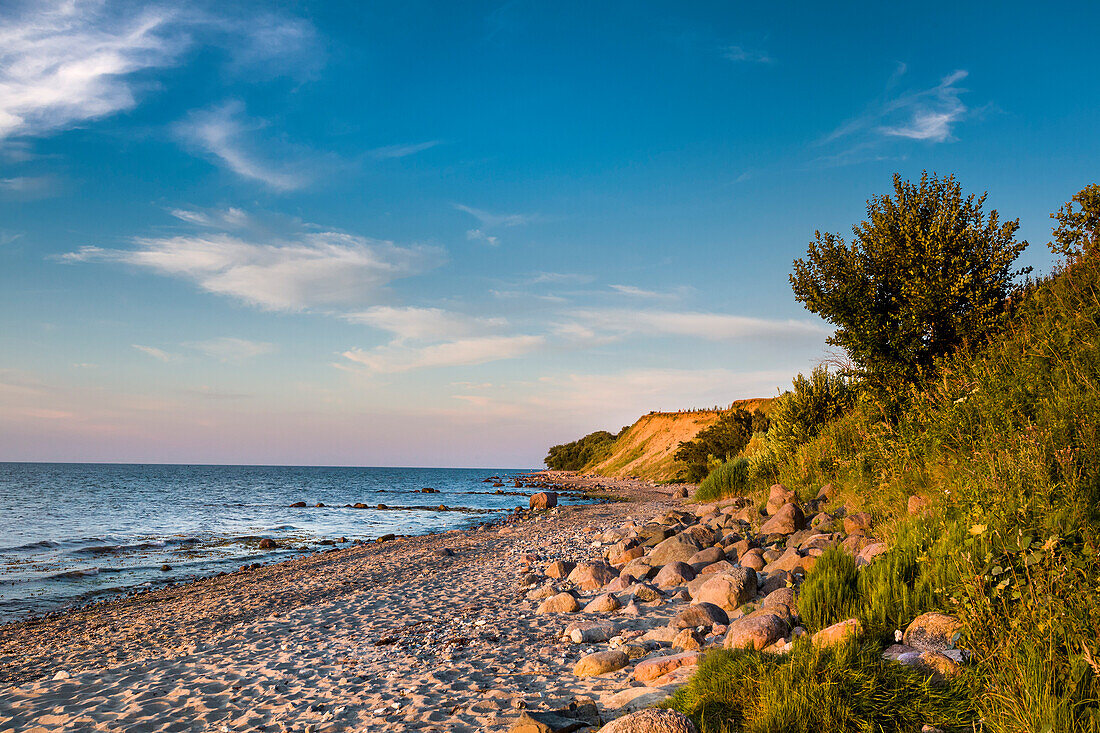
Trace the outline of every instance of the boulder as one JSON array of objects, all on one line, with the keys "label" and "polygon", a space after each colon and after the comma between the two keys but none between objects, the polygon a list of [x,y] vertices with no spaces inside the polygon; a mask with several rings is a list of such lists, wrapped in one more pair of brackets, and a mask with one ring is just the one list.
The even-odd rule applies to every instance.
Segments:
[{"label": "boulder", "polygon": [[[766,596],[777,590],[786,588],[791,579],[791,575],[785,571],[776,569],[769,573],[763,573],[758,575],[758,593]],[[764,580],[760,584],[760,578]]]},{"label": "boulder", "polygon": [[634,679],[641,682],[647,682],[658,678],[678,668],[697,665],[702,660],[702,654],[698,652],[687,652],[676,655],[655,657],[641,661],[635,667],[633,675]]},{"label": "boulder", "polygon": [[644,547],[653,547],[675,534],[672,530],[659,524],[650,523],[642,527],[638,531],[638,539],[640,544]]},{"label": "boulder", "polygon": [[725,553],[720,547],[707,547],[697,552],[686,561],[689,565],[695,566],[699,565],[706,566],[725,559]]},{"label": "boulder", "polygon": [[797,501],[797,494],[781,484],[775,484],[770,489],[766,507],[767,515],[773,515],[785,504]]},{"label": "boulder", "polygon": [[573,672],[575,676],[584,677],[597,676],[614,672],[628,665],[629,659],[625,653],[619,650],[609,650],[598,652],[582,657],[575,666]]},{"label": "boulder", "polygon": [[865,512],[859,512],[845,516],[843,520],[844,531],[850,535],[864,535],[871,529],[872,523],[871,515]]},{"label": "boulder", "polygon": [[697,651],[702,649],[705,640],[704,636],[693,628],[684,628],[674,638],[671,643],[673,649],[681,651]]},{"label": "boulder", "polygon": [[962,628],[962,623],[955,617],[940,613],[931,612],[920,615],[911,622],[904,632],[903,643],[922,651],[941,651],[955,648],[955,636]]},{"label": "boulder", "polygon": [[656,708],[647,708],[621,717],[609,723],[600,729],[600,733],[698,733],[694,725],[684,714],[672,710]]},{"label": "boulder", "polygon": [[626,564],[620,572],[620,576],[625,579],[629,578],[631,582],[648,578],[652,575],[656,575],[657,570],[650,562],[648,558],[643,557],[632,560]]},{"label": "boulder", "polygon": [[739,559],[739,564],[744,568],[748,568],[757,571],[762,571],[767,564],[763,557],[762,551],[757,548],[753,548],[742,555]]},{"label": "boulder", "polygon": [[609,583],[617,577],[617,573],[610,567],[602,563],[580,563],[570,572],[567,579],[583,590],[588,591],[598,590]]},{"label": "boulder", "polygon": [[258,545],[259,549],[276,549],[277,545],[275,541],[269,538],[264,538],[259,541]]},{"label": "boulder", "polygon": [[683,562],[674,561],[667,564],[659,571],[653,582],[660,588],[670,588],[681,585],[695,578],[696,573],[692,566]]},{"label": "boulder", "polygon": [[804,571],[802,563],[804,559],[797,549],[792,548],[787,550],[777,558],[770,562],[763,570],[765,573],[769,573],[780,570],[790,573],[800,570]]},{"label": "boulder", "polygon": [[562,592],[548,598],[542,602],[536,611],[537,616],[552,613],[574,613],[580,610],[579,604],[574,596],[567,592]]},{"label": "boulder", "polygon": [[860,567],[871,564],[874,558],[884,553],[889,549],[889,545],[883,542],[876,542],[863,548],[856,557],[856,564]]},{"label": "boulder", "polygon": [[613,613],[621,608],[621,604],[616,596],[609,592],[598,596],[586,605],[583,609],[585,613],[599,613],[604,614],[609,613]]},{"label": "boulder", "polygon": [[566,633],[574,644],[584,644],[603,643],[608,641],[615,635],[616,631],[614,624],[604,622],[589,622],[571,626]]},{"label": "boulder", "polygon": [[704,548],[714,545],[719,540],[719,533],[710,527],[701,524],[697,524],[686,529],[684,533],[691,537],[696,542],[699,547]]},{"label": "boulder", "polygon": [[304,501],[299,501],[293,503],[288,506],[291,508],[303,508],[307,507],[307,503]]},{"label": "boulder", "polygon": [[724,644],[725,649],[733,649],[746,648],[760,650],[772,644],[783,637],[789,625],[779,617],[770,613],[764,613],[759,615],[753,614],[733,621],[729,624]]},{"label": "boulder", "polygon": [[624,550],[616,555],[609,555],[610,560],[613,565],[622,565],[644,556],[644,549],[640,546],[637,546]]},{"label": "boulder", "polygon": [[605,592],[610,593],[620,593],[626,590],[627,587],[634,582],[633,580],[627,581],[620,575],[604,587]]},{"label": "boulder", "polygon": [[760,527],[760,533],[765,535],[774,534],[781,534],[788,535],[798,531],[805,527],[806,520],[801,508],[796,503],[788,502],[779,507],[767,521]]},{"label": "boulder", "polygon": [[761,605],[762,608],[768,608],[780,605],[786,606],[795,615],[797,611],[797,593],[794,588],[784,587],[773,591],[766,595]]},{"label": "boulder", "polygon": [[541,586],[530,591],[526,595],[527,600],[543,600],[549,598],[557,593],[557,589],[551,584],[546,584],[548,585]]},{"label": "boulder", "polygon": [[728,573],[715,574],[700,586],[693,599],[697,603],[711,603],[727,611],[735,610],[755,597],[757,590],[757,579],[756,572],[750,568],[742,567]]},{"label": "boulder", "polygon": [[664,595],[660,590],[651,585],[644,583],[636,583],[626,590],[627,593],[631,594],[634,599],[641,602],[654,602],[662,600]]},{"label": "boulder", "polygon": [[529,502],[529,508],[534,509],[548,509],[557,506],[558,500],[558,494],[553,492],[540,492],[531,496]]},{"label": "boulder", "polygon": [[678,533],[662,541],[654,547],[648,558],[651,564],[655,566],[661,566],[675,561],[686,562],[702,548],[692,536],[685,533]]},{"label": "boulder", "polygon": [[862,627],[859,620],[854,618],[839,622],[819,631],[812,636],[812,643],[819,647],[827,647],[837,645],[858,637],[862,635]]},{"label": "boulder", "polygon": [[729,623],[728,615],[722,608],[714,604],[706,602],[702,602],[689,606],[678,614],[669,622],[669,626],[675,629],[681,629],[705,627],[710,628],[717,624],[725,625]]},{"label": "boulder", "polygon": [[672,498],[677,499],[686,499],[688,496],[688,492],[686,488],[680,487],[681,488],[674,489],[672,493]]},{"label": "boulder", "polygon": [[827,483],[818,490],[816,497],[820,503],[825,503],[831,500],[835,497],[835,488],[831,483]]},{"label": "boulder", "polygon": [[720,561],[710,564],[704,567],[699,571],[698,575],[702,575],[726,572],[732,571],[736,566],[731,562],[724,560],[720,560]]},{"label": "boulder", "polygon": [[557,560],[547,566],[544,572],[548,577],[559,579],[567,577],[577,565],[569,561]]},{"label": "boulder", "polygon": [[668,697],[668,692],[659,688],[642,687],[630,687],[612,695],[605,700],[605,709],[611,711],[613,715],[622,716],[629,713],[644,709],[664,700]]}]

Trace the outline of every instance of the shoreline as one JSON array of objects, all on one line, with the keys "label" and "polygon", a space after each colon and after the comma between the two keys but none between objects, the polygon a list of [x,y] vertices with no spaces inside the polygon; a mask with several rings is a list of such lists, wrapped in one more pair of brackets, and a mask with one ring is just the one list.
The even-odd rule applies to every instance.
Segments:
[{"label": "shoreline", "polygon": [[[602,552],[590,538],[631,518],[645,519],[680,502],[671,498],[674,488],[631,479],[612,479],[546,471],[529,476],[563,491],[601,492],[627,499],[507,515],[470,529],[397,538],[391,541],[338,548],[0,625],[0,730],[58,730],[105,725],[130,730],[194,729],[339,730],[503,730],[522,708],[543,708],[582,695],[596,698],[622,689],[622,680],[572,676],[573,646],[559,642],[563,618],[533,615],[535,605],[517,584],[533,555],[540,566],[558,559],[577,561],[601,558]],[[169,708],[134,702],[134,696],[174,700]],[[399,684],[410,677],[419,681],[411,688]]]}]

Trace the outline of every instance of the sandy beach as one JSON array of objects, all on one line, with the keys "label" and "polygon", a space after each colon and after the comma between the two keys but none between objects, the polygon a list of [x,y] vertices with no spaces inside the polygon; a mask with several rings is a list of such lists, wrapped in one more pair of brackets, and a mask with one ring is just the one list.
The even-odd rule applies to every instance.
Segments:
[{"label": "sandy beach", "polygon": [[[613,623],[617,634],[629,638],[666,624],[688,602],[684,598],[634,606],[628,614],[534,614],[540,601],[529,599],[523,576],[560,559],[576,562],[603,558],[611,542],[598,541],[605,530],[632,521],[644,522],[683,501],[671,498],[676,488],[639,481],[543,474],[564,488],[581,488],[622,497],[630,501],[558,508],[498,525],[336,549],[272,565],[254,566],[221,576],[0,627],[0,731],[26,733],[33,731],[475,731],[507,730],[522,711],[561,708],[577,698],[591,698],[606,719],[664,694],[631,679],[631,667],[595,677],[577,677],[572,668],[583,655],[608,645],[575,644],[562,636],[568,624],[599,619]],[[582,605],[602,591],[575,591]]]}]

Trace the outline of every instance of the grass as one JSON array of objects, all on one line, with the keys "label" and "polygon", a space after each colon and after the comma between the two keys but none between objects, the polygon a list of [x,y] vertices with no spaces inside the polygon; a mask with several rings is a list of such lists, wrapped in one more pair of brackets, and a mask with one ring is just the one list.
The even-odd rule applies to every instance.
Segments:
[{"label": "grass", "polygon": [[749,650],[714,650],[707,655],[690,681],[663,705],[689,715],[701,733],[838,733],[870,731],[919,731],[923,725],[930,723],[948,731],[970,731],[978,718],[972,677],[961,677],[944,684],[935,684],[917,671],[881,660],[877,644],[853,643],[820,650],[804,639],[796,643],[791,654],[780,656]]},{"label": "grass", "polygon": [[745,496],[749,490],[749,461],[742,456],[722,463],[709,474],[699,485],[695,492],[694,497],[696,501],[707,502],[733,496]]}]

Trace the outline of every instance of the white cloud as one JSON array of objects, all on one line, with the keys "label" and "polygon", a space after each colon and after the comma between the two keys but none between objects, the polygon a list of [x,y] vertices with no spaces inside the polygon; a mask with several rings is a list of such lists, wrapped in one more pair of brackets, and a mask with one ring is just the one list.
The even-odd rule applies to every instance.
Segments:
[{"label": "white cloud", "polygon": [[171,237],[134,239],[136,248],[128,250],[103,249],[89,246],[61,256],[64,262],[104,261],[121,263],[195,283],[206,291],[229,296],[268,310],[298,310],[310,308],[369,304],[389,282],[418,273],[442,261],[442,254],[434,248],[396,246],[391,242],[375,240],[338,232],[322,231],[259,240],[223,233],[206,233]]},{"label": "white cloud", "polygon": [[401,144],[387,146],[376,148],[370,151],[370,155],[376,158],[383,159],[402,158],[424,151],[439,145],[441,141],[437,140],[432,140],[419,143]]},{"label": "white cloud", "polygon": [[616,284],[610,284],[610,288],[620,294],[633,297],[652,299],[674,298],[678,297],[677,294],[643,289],[635,286]]},{"label": "white cloud", "polygon": [[187,119],[176,125],[176,132],[187,143],[219,160],[230,170],[242,177],[260,182],[278,191],[288,191],[302,188],[310,183],[313,176],[300,153],[282,150],[277,160],[271,160],[272,154],[261,150],[271,147],[269,143],[263,144],[254,139],[254,134],[266,126],[265,121],[246,118],[243,102],[233,100],[217,106],[192,112]]},{"label": "white cloud", "polygon": [[173,209],[169,213],[176,218],[187,223],[209,228],[228,228],[235,229],[247,227],[254,223],[248,213],[238,208],[230,207],[223,210],[213,210],[205,211],[182,209]]},{"label": "white cloud", "polygon": [[903,117],[902,121],[893,125],[884,125],[880,129],[884,135],[936,142],[943,142],[952,139],[952,127],[966,115],[967,107],[961,102],[960,95],[967,90],[959,88],[955,85],[967,77],[968,72],[959,70],[943,78],[939,84],[931,89],[899,98],[892,106],[891,112],[898,111]]},{"label": "white cloud", "polygon": [[468,335],[505,325],[505,320],[501,318],[474,318],[436,308],[376,306],[366,310],[347,314],[343,317],[350,322],[363,324],[391,332],[400,340],[440,340]]},{"label": "white cloud", "polygon": [[470,241],[483,241],[492,246],[496,246],[500,243],[497,236],[488,235],[480,229],[472,229],[466,231],[466,238]]},{"label": "white cloud", "polygon": [[723,52],[723,57],[731,61],[764,64],[773,62],[773,59],[765,52],[756,49],[752,49],[739,45],[730,45]]},{"label": "white cloud", "polygon": [[545,337],[533,335],[513,335],[464,338],[437,344],[415,347],[394,343],[368,351],[352,349],[341,354],[347,359],[373,372],[384,373],[404,372],[415,369],[474,365],[522,356],[536,350],[545,343]]},{"label": "white cloud", "polygon": [[33,199],[50,195],[56,187],[55,179],[51,176],[19,176],[8,178],[0,178],[0,192],[17,199]]},{"label": "white cloud", "polygon": [[636,334],[655,336],[684,336],[716,341],[761,337],[820,337],[828,334],[825,329],[815,323],[793,320],[772,320],[718,313],[617,309],[588,309],[573,311],[570,315],[584,326],[596,333],[602,332],[621,335]]},{"label": "white cloud", "polygon": [[190,343],[186,345],[211,357],[226,362],[237,362],[275,352],[275,347],[272,343],[252,341],[233,337],[219,337],[204,341]]},{"label": "white cloud", "polygon": [[173,360],[175,356],[159,348],[135,344],[131,347],[151,357],[163,362],[168,362]]},{"label": "white cloud", "polygon": [[497,214],[461,204],[454,204],[454,208],[469,214],[478,220],[484,227],[491,228],[522,226],[536,221],[538,216],[530,214]]},{"label": "white cloud", "polygon": [[144,7],[135,12],[113,12],[108,3],[85,0],[50,2],[40,1],[26,5],[26,12],[0,15],[0,139],[17,136],[42,135],[133,108],[136,104],[134,72],[171,65],[188,40],[173,26],[175,12],[166,7]]}]

